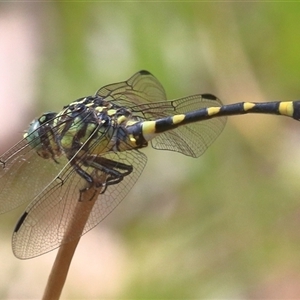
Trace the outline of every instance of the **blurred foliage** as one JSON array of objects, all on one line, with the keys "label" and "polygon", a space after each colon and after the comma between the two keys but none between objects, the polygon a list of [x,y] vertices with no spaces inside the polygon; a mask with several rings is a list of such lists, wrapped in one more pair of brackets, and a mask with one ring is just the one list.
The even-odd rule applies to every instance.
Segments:
[{"label": "blurred foliage", "polygon": [[[300,239],[300,186],[299,123],[281,117],[252,115],[233,117],[220,137],[204,156],[196,160],[176,154],[145,149],[149,159],[148,166],[130,195],[100,226],[108,227],[122,237],[128,251],[128,269],[123,270],[126,284],[117,294],[111,294],[110,298],[138,299],[237,298],[295,298],[299,295]],[[0,10],[18,9],[24,14],[36,17],[36,23],[39,28],[39,68],[33,117],[44,111],[57,111],[75,99],[93,93],[102,85],[127,79],[135,72],[141,69],[150,70],[162,83],[170,99],[192,94],[208,92],[217,94],[224,103],[296,99],[300,93],[298,82],[300,76],[299,3],[242,2],[238,3],[160,2],[65,2],[0,3]],[[88,300],[88,293],[82,285],[81,296]],[[97,285],[102,278],[90,278]],[[98,261],[89,262],[101,266],[101,256]],[[106,296],[96,295],[98,299]]]}]

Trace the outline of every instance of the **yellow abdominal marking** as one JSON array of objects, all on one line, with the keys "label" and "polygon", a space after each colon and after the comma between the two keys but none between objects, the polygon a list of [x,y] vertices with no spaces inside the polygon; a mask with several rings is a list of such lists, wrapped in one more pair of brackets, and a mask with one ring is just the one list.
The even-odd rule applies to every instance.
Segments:
[{"label": "yellow abdominal marking", "polygon": [[182,122],[185,118],[185,115],[183,114],[179,114],[181,115],[177,115],[173,116],[172,120],[173,118],[173,124],[177,124]]},{"label": "yellow abdominal marking", "polygon": [[289,101],[290,102],[281,102],[279,105],[279,113],[282,115],[284,115],[292,117],[294,113],[294,111],[293,102]]},{"label": "yellow abdominal marking", "polygon": [[209,107],[211,108],[207,108],[207,112],[208,116],[211,116],[219,113],[220,111],[220,107]]},{"label": "yellow abdominal marking", "polygon": [[142,126],[142,130],[144,137],[145,135],[154,134],[155,132],[156,122],[154,121],[145,121]]},{"label": "yellow abdominal marking", "polygon": [[255,108],[255,104],[250,102],[245,102],[243,105],[243,110],[246,111],[251,110],[254,106]]}]

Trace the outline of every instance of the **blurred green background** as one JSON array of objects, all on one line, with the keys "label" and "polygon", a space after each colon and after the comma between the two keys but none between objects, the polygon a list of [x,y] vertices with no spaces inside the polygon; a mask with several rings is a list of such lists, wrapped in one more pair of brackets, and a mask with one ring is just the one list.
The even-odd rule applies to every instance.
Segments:
[{"label": "blurred green background", "polygon": [[[149,160],[146,169],[130,194],[111,215],[82,239],[69,273],[62,299],[263,299],[300,299],[300,152],[300,124],[285,117],[246,115],[229,118],[226,128],[219,138],[201,158],[193,159],[174,153],[145,149]],[[6,3],[0,4],[0,147],[1,153],[18,141],[31,120],[45,111],[58,111],[65,105],[80,97],[93,94],[98,88],[106,84],[124,80],[140,69],[149,70],[162,82],[170,99],[192,94],[209,92],[217,95],[226,104],[243,101],[295,100],[299,98],[300,50],[300,3],[250,3],[94,2],[47,2]],[[55,256],[55,252],[27,261],[19,261],[13,256],[10,246],[10,237],[21,210],[1,216],[0,224],[0,299],[40,299]]]}]

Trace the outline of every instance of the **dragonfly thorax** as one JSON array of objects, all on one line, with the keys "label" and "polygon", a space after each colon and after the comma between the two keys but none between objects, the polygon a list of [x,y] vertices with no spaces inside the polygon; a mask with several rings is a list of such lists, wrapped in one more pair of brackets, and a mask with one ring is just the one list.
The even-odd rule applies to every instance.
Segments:
[{"label": "dragonfly thorax", "polygon": [[124,139],[124,130],[122,130],[126,122],[131,116],[131,111],[108,102],[102,100],[98,97],[94,98],[95,103],[92,101],[92,97],[86,97],[81,100],[77,100],[68,106],[61,112],[57,116],[54,122],[54,127],[59,128],[57,132],[59,137],[58,140],[63,151],[69,159],[75,155],[88,154],[97,154],[109,152],[119,143],[119,138]]}]

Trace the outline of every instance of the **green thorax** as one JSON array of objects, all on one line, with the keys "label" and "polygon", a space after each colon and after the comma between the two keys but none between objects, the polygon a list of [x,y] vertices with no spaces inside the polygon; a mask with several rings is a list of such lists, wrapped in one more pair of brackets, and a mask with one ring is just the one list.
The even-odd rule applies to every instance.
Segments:
[{"label": "green thorax", "polygon": [[53,125],[59,128],[58,132],[60,145],[66,155],[70,158],[78,152],[98,155],[110,151],[122,151],[130,149],[135,146],[126,131],[127,124],[132,124],[138,121],[132,116],[131,111],[123,107],[120,107],[99,97],[87,97],[71,104],[64,108],[57,116]]}]

